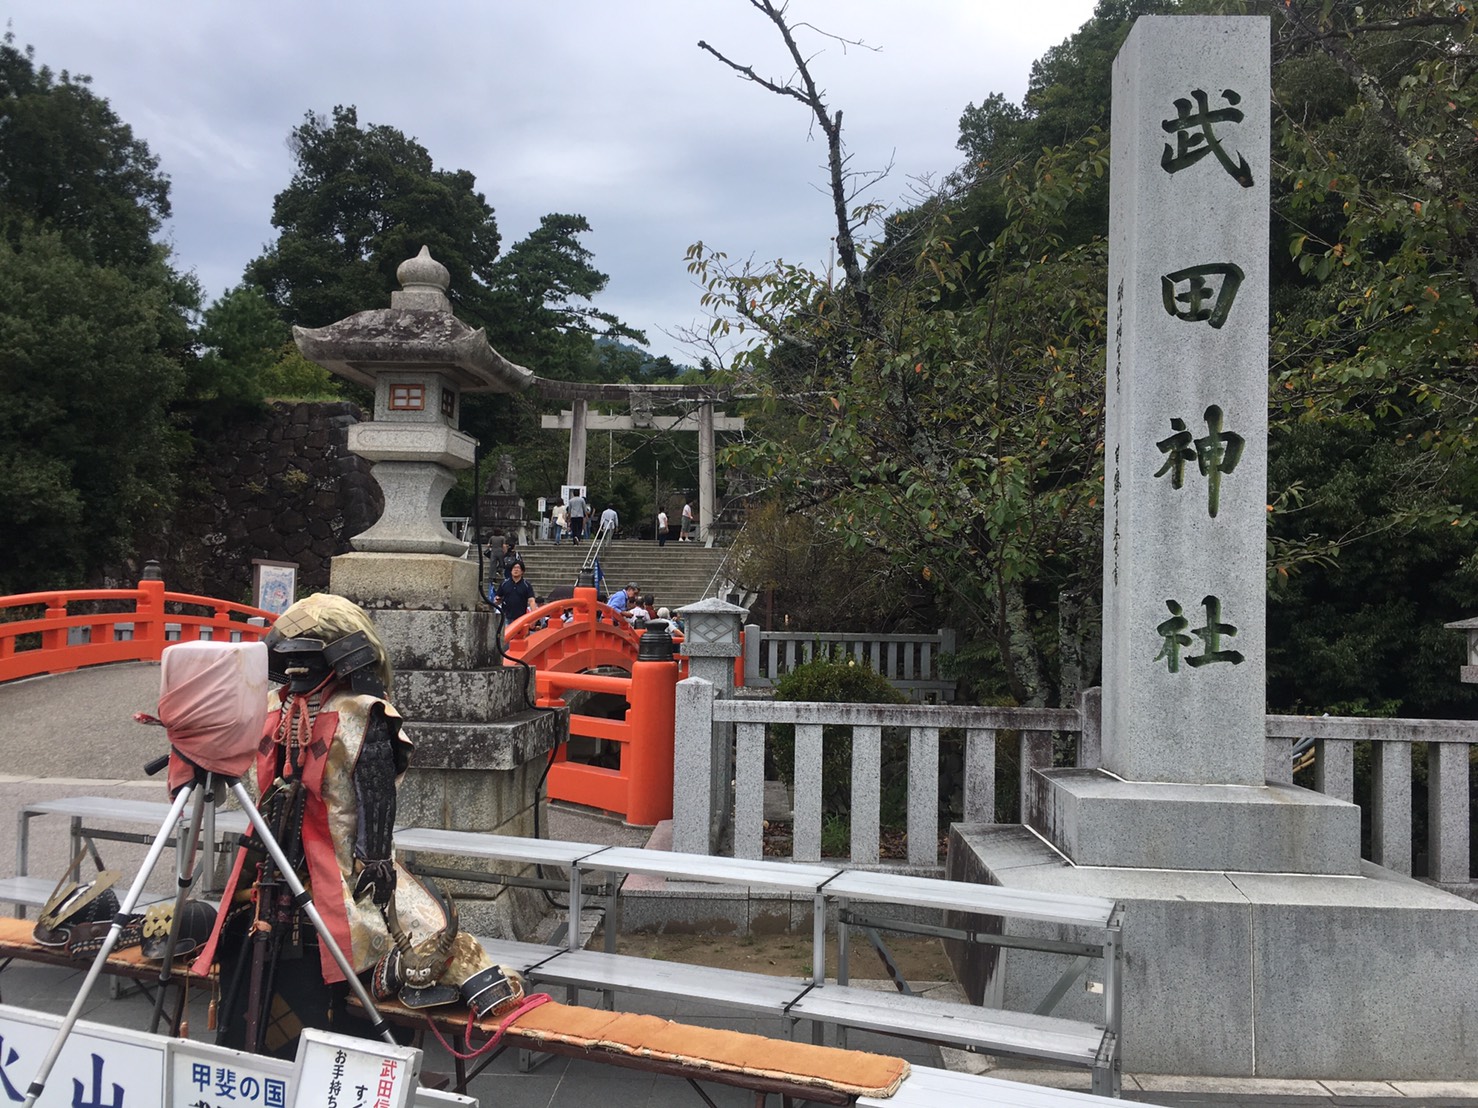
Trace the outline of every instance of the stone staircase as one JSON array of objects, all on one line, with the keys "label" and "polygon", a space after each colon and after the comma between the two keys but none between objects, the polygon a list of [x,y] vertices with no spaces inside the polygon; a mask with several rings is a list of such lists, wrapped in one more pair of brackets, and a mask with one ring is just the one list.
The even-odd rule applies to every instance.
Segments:
[{"label": "stone staircase", "polygon": [[[727,551],[726,547],[707,548],[697,543],[680,543],[672,539],[660,549],[653,540],[616,540],[609,543],[600,560],[607,590],[617,590],[630,581],[638,582],[644,597],[654,597],[656,605],[674,609],[704,599]],[[556,585],[573,585],[590,549],[588,542],[576,546],[566,542],[559,545],[542,543],[521,548],[527,578],[541,597]]]}]

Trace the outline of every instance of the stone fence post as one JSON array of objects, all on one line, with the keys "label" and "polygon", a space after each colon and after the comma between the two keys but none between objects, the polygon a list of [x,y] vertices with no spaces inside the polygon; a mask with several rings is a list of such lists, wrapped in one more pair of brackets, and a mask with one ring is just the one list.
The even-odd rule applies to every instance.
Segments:
[{"label": "stone fence post", "polygon": [[712,828],[714,804],[713,788],[716,764],[727,765],[727,757],[719,758],[713,722],[714,685],[703,678],[689,677],[676,685],[674,740],[674,779],[676,783],[673,800],[673,851],[709,855],[713,846]]},{"label": "stone fence post", "polygon": [[[708,689],[706,732],[700,733],[697,718],[685,725],[682,715],[684,704],[683,683],[679,684],[674,787],[674,850],[708,854],[715,848],[732,815],[733,724],[712,725],[712,698],[733,698],[735,661],[741,654],[740,628],[748,609],[710,597],[678,610],[686,629],[681,651],[689,660],[690,680],[699,678]],[[704,814],[700,820],[696,810],[682,823],[677,816],[681,807],[698,807],[697,793],[701,793]],[[695,760],[691,763],[681,761],[685,742],[694,748],[686,753]],[[691,737],[684,739],[684,726],[693,727]]]},{"label": "stone fence post", "polygon": [[761,628],[756,624],[751,623],[745,626],[743,640],[743,670],[745,687],[757,687],[760,683]]}]

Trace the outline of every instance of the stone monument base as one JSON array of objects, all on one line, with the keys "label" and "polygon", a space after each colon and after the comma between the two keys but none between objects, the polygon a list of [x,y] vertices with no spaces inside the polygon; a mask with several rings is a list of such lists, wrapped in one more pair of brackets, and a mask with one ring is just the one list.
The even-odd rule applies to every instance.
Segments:
[{"label": "stone monument base", "polygon": [[1060,769],[1034,772],[1026,802],[1026,822],[1078,865],[1185,870],[1224,870],[1268,873],[1357,874],[1360,848],[1360,811],[1356,805],[1290,785],[1250,786],[1127,781],[1097,769]]},{"label": "stone monument base", "polygon": [[350,599],[368,610],[395,609],[418,609],[446,612],[476,610],[481,602],[478,593],[478,566],[476,562],[441,554],[356,552],[333,557],[330,566],[330,591]]},{"label": "stone monument base", "polygon": [[[1014,825],[954,825],[949,836],[949,877],[1037,891],[1110,897],[1124,904],[1125,967],[1122,1046],[1125,1072],[1295,1078],[1470,1080],[1478,1064],[1478,905],[1364,861],[1354,876],[1162,870],[1075,866],[1026,827]],[[1039,952],[950,943],[957,975],[973,1000],[1031,1012],[1065,967],[1065,959]],[[1071,989],[1053,1014],[1092,1021],[1102,1020],[1102,995]],[[1008,932],[1084,941],[1069,929],[1011,921]]]}]

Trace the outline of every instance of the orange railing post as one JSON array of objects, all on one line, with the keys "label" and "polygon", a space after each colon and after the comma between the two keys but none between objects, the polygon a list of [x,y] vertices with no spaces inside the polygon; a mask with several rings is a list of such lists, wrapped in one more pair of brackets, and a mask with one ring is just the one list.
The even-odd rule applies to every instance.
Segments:
[{"label": "orange railing post", "polygon": [[623,770],[628,779],[626,822],[639,826],[653,826],[673,816],[675,704],[678,664],[672,656],[670,638],[650,632],[643,638],[637,661],[633,666],[627,719],[633,728],[631,741],[622,752]]},{"label": "orange railing post", "polygon": [[165,645],[165,585],[157,562],[148,562],[145,567],[143,577],[138,583],[138,596],[135,614],[135,641],[138,645],[139,657],[143,659],[160,659]]}]

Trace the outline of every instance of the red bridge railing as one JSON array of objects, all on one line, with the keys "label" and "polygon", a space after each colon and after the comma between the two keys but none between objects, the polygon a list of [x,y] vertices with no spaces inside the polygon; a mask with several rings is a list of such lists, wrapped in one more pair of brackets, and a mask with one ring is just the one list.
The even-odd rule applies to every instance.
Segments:
[{"label": "red bridge railing", "polygon": [[225,600],[167,591],[163,579],[144,579],[133,589],[55,590],[0,597],[0,682],[115,662],[159,660],[165,646],[173,642],[199,640],[252,641],[265,636],[276,616],[271,612]]},{"label": "red bridge railing", "polygon": [[[675,690],[677,681],[686,675],[687,658],[680,655],[668,661],[640,661],[639,646],[643,631],[631,628],[620,613],[599,601],[595,588],[578,587],[570,599],[545,603],[508,626],[506,664],[522,662],[536,667],[536,688],[540,707],[563,706],[567,692],[579,690],[612,694],[627,702],[622,718],[613,719],[577,713],[570,716],[570,736],[601,740],[615,747],[618,763],[614,769],[569,759],[567,743],[559,748],[547,776],[548,797],[622,814],[631,825],[652,826],[673,815]],[[624,677],[590,670],[625,670]]]}]

